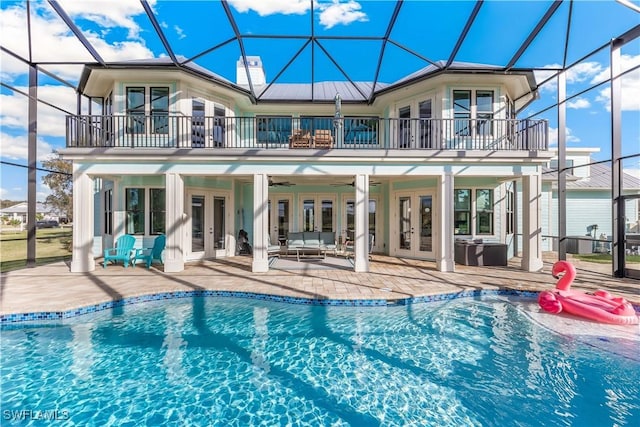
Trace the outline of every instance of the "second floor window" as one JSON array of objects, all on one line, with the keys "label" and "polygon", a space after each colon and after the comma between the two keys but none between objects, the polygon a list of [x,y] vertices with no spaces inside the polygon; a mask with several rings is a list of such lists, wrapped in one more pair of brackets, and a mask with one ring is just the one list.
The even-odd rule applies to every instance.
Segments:
[{"label": "second floor window", "polygon": [[[127,133],[145,133],[148,131],[147,126],[150,126],[151,133],[156,134],[168,134],[169,98],[169,87],[127,87],[126,92],[126,112],[128,119]],[[147,116],[151,116],[151,121],[147,125]]]},{"label": "second floor window", "polygon": [[127,94],[127,107],[126,112],[128,119],[128,127],[127,129],[128,133],[145,133],[145,87],[128,87],[126,92]]},{"label": "second floor window", "polygon": [[491,135],[493,131],[494,107],[494,91],[490,90],[453,90],[453,113],[455,121],[455,134],[458,136],[468,136]]}]

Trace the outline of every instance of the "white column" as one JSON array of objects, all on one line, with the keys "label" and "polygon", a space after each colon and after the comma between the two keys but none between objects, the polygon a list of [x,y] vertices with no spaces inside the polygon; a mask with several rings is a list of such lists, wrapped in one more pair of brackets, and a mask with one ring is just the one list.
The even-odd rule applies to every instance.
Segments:
[{"label": "white column", "polygon": [[184,238],[185,234],[184,225],[185,210],[184,209],[184,181],[182,175],[175,173],[165,173],[165,198],[166,210],[165,214],[166,224],[166,245],[164,253],[164,272],[179,272],[184,270]]},{"label": "white column", "polygon": [[523,198],[522,202],[523,214],[523,243],[521,268],[526,271],[539,271],[543,268],[542,254],[541,199],[541,187],[542,183],[541,174],[539,173],[535,175],[527,175],[523,177]]},{"label": "white column", "polygon": [[112,214],[113,240],[114,244],[119,235],[126,234],[126,215],[125,196],[120,179],[113,179],[112,202]]},{"label": "white column", "polygon": [[252,272],[267,272],[269,268],[267,248],[268,218],[268,176],[265,174],[254,174],[254,187],[253,200],[254,204],[253,211],[254,216],[253,227],[253,255]]},{"label": "white column", "polygon": [[369,175],[356,175],[354,188],[355,190],[355,246],[354,251],[355,261],[354,270],[357,272],[369,272],[369,264]]},{"label": "white column", "polygon": [[436,249],[435,253],[436,259],[436,267],[438,271],[447,272],[454,272],[454,228],[453,224],[454,216],[454,181],[453,174],[449,172],[438,177],[438,194],[439,202],[434,213],[436,217],[434,230],[437,230],[435,246],[436,244]]},{"label": "white column", "polygon": [[73,242],[71,268],[71,272],[87,272],[95,270],[95,262],[93,253],[94,233],[94,202],[93,179],[88,175],[78,170],[78,165],[74,164],[73,181]]}]

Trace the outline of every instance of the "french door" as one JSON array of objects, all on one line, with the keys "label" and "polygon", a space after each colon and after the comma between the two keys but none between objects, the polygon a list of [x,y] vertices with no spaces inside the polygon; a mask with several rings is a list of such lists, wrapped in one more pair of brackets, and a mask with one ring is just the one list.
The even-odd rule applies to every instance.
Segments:
[{"label": "french door", "polygon": [[336,231],[336,202],[335,195],[300,195],[300,222],[299,220],[300,231]]},{"label": "french door", "polygon": [[399,107],[398,112],[398,144],[399,148],[434,148],[433,138],[434,138],[432,121],[433,101],[430,97],[429,98]]},{"label": "french door", "polygon": [[187,255],[188,259],[200,259],[222,257],[226,255],[230,241],[229,236],[229,231],[232,224],[230,214],[234,210],[228,205],[229,195],[223,192],[204,190],[190,190],[187,195],[188,221]]},{"label": "french door", "polygon": [[421,191],[419,192],[409,192],[397,193],[395,197],[395,206],[394,210],[395,228],[393,226],[392,247],[396,256],[403,256],[413,258],[434,258],[433,241],[433,210],[434,198],[433,193]]},{"label": "french door", "polygon": [[268,208],[269,216],[268,222],[269,224],[269,231],[270,239],[272,244],[278,244],[276,243],[285,244],[292,222],[292,199],[290,195],[274,195],[269,197],[269,210]]}]

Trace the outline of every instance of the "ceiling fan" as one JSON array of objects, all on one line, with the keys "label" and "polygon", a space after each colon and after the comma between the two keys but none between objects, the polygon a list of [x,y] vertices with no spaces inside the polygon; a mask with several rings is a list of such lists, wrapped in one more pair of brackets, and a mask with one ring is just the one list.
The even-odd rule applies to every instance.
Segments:
[{"label": "ceiling fan", "polygon": [[269,177],[268,184],[270,187],[274,187],[278,186],[287,187],[294,186],[295,184],[296,183],[287,182],[289,181],[275,182],[273,181],[272,177]]},{"label": "ceiling fan", "polygon": [[[355,180],[349,183],[335,183],[331,185],[333,186],[348,186],[355,187]],[[372,186],[376,186],[382,183],[375,181],[369,181],[369,185]]]}]

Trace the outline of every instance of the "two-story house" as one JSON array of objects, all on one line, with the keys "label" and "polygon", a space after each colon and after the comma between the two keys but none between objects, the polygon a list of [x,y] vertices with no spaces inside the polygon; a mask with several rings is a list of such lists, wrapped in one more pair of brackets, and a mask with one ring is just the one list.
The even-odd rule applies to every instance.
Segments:
[{"label": "two-story house", "polygon": [[453,271],[455,239],[479,239],[508,245],[512,257],[517,225],[521,234],[522,269],[533,271],[542,268],[541,215],[542,167],[549,162],[546,120],[518,120],[515,115],[537,95],[533,71],[463,63],[436,63],[390,84],[345,81],[304,84],[267,83],[259,57],[246,57],[256,96],[250,91],[243,61],[239,61],[236,83],[190,63],[177,66],[166,59],[86,65],[79,86],[81,94],[92,99],[90,114],[67,117],[67,146],[62,155],[74,163],[74,226],[72,271],[91,271],[103,247],[111,247],[117,236],[126,233],[137,236],[139,245],[149,246],[155,235],[166,234],[165,272],[183,271],[186,261],[234,256],[239,229],[247,230],[253,246],[253,272],[268,271],[268,242],[286,242],[288,233],[302,231],[334,232],[337,241],[355,240],[355,271],[369,271],[368,236],[375,235],[373,251],[394,256],[433,260],[440,271]]}]

